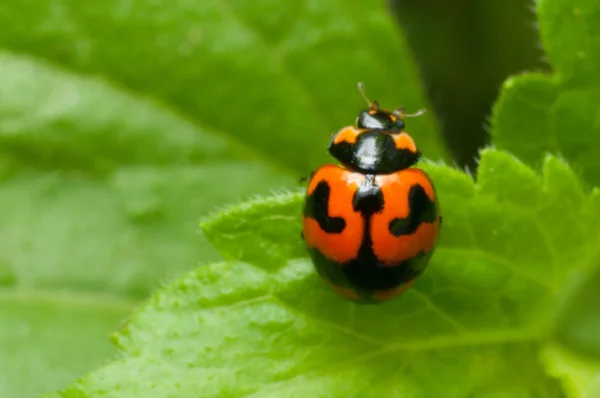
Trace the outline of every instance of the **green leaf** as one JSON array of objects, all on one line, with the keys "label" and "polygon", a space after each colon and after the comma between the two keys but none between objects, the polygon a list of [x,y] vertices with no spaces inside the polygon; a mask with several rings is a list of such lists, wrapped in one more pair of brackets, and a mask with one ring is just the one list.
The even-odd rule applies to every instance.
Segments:
[{"label": "green leaf", "polygon": [[[508,150],[531,165],[537,165],[548,152],[562,156],[579,175],[591,186],[600,186],[600,140],[596,139],[600,131],[600,114],[596,106],[600,99],[599,94],[600,80],[597,71],[600,66],[600,28],[597,23],[600,13],[600,6],[597,2],[581,0],[542,0],[537,5],[542,42],[554,72],[550,74],[530,73],[508,79],[504,86],[494,111],[493,130],[494,143],[500,148]],[[563,303],[556,337],[566,345],[584,355],[600,357],[600,340],[596,332],[600,323],[597,292],[600,281],[600,276],[594,276],[586,270],[577,276],[577,281],[569,281],[565,289],[574,294]],[[579,224],[579,220],[574,219],[565,229],[565,235]],[[576,235],[580,239],[592,240],[593,236]],[[597,269],[597,259],[586,259]],[[567,201],[564,206],[577,205]],[[572,260],[565,259],[565,264],[570,264]]]},{"label": "green leaf", "polygon": [[[116,350],[107,339],[108,332],[118,324],[132,308],[133,301],[116,298],[106,294],[93,294],[59,292],[47,290],[21,288],[17,290],[0,289],[0,353],[0,393],[4,397],[34,397],[49,387],[65,385],[72,380],[74,374],[85,372],[105,362],[108,355],[114,355]],[[64,344],[67,337],[69,344]]]},{"label": "green leaf", "polygon": [[[32,54],[64,69],[107,77],[116,84],[139,95],[155,98],[184,114],[194,123],[249,146],[286,168],[304,174],[327,159],[326,144],[330,133],[353,122],[355,113],[366,106],[356,89],[357,81],[364,81],[369,93],[388,107],[404,106],[410,111],[429,106],[425,103],[416,68],[383,3],[368,4],[363,2],[291,3],[283,7],[273,0],[245,1],[209,1],[175,0],[162,4],[147,0],[124,5],[120,0],[87,2],[64,0],[59,5],[43,0],[26,2],[3,2],[0,7],[0,46],[16,53]],[[439,139],[433,117],[411,119],[410,131],[414,133],[422,151],[431,159],[446,157],[446,152]]]},{"label": "green leaf", "polygon": [[158,165],[186,164],[229,158],[228,153],[240,154],[234,146],[210,131],[196,126],[165,108],[156,101],[132,95],[101,79],[79,76],[30,57],[0,51],[0,142],[3,157],[8,158],[19,167],[32,167],[84,171],[96,174],[110,172],[120,165]]},{"label": "green leaf", "polygon": [[227,140],[198,127],[153,101],[131,95],[102,80],[68,73],[32,58],[0,52],[0,225],[0,319],[4,332],[0,334],[0,352],[11,353],[0,358],[0,396],[13,397],[31,396],[56,388],[99,365],[116,352],[106,338],[119,324],[132,305],[165,281],[204,262],[218,261],[221,257],[197,230],[197,219],[218,204],[259,193],[267,193],[275,186],[294,185],[294,179],[272,169]]},{"label": "green leaf", "polygon": [[[13,282],[22,286],[78,289],[121,292],[128,296],[143,297],[162,279],[171,277],[194,266],[200,261],[215,261],[220,257],[197,231],[195,220],[217,204],[252,193],[267,192],[274,186],[293,184],[293,180],[269,169],[259,162],[239,159],[218,136],[211,136],[168,111],[122,92],[104,83],[64,73],[29,59],[4,55],[0,64],[0,73],[14,78],[0,82],[0,92],[8,93],[0,104],[0,135],[6,144],[1,155],[14,159],[0,189],[0,220],[4,227],[0,232],[1,263],[12,270]],[[38,153],[46,153],[51,160],[49,164],[61,170],[89,171],[81,160],[95,164],[111,161],[123,166],[93,177],[80,173],[47,172],[43,169],[24,171],[17,161],[27,160],[26,150],[38,160]],[[118,106],[104,116],[88,117],[94,110],[111,101]],[[37,79],[40,84],[30,91],[14,83]],[[129,141],[118,136],[119,130],[116,125],[139,140]],[[54,134],[73,138],[64,145],[50,136]],[[121,153],[98,147],[97,143],[120,148]],[[197,137],[208,144],[193,144]],[[173,260],[173,266],[164,267],[166,260]],[[126,148],[131,152],[138,155],[126,156]],[[64,168],[59,166],[58,158],[64,161]],[[169,125],[169,134],[162,132]]]},{"label": "green leaf", "polygon": [[217,250],[227,259],[241,260],[255,264],[260,264],[262,268],[272,271],[282,267],[289,258],[305,257],[306,251],[300,240],[300,228],[298,221],[300,216],[299,203],[304,191],[282,193],[276,196],[260,197],[253,201],[223,208],[213,214],[202,221],[201,226],[206,236]]},{"label": "green leaf", "polygon": [[543,46],[553,69],[553,74],[529,73],[513,77],[506,81],[494,110],[492,121],[492,134],[495,145],[512,153],[531,165],[537,166],[543,160],[546,153],[559,154],[567,160],[575,171],[593,185],[600,185],[600,141],[596,138],[600,132],[600,114],[596,105],[600,100],[599,90],[600,78],[597,71],[600,67],[600,26],[596,23],[600,17],[600,3],[587,0],[542,0],[537,3],[538,17]]},{"label": "green leaf", "polygon": [[[299,235],[302,193],[289,192],[233,206],[202,222],[203,229],[229,261],[199,268],[155,293],[114,337],[124,356],[85,377],[62,392],[62,397],[155,397],[174,396],[182,397],[381,396],[424,397],[562,397],[563,389],[554,375],[547,374],[547,363],[540,353],[555,328],[555,313],[561,301],[564,281],[589,266],[584,260],[597,251],[599,206],[581,187],[572,171],[556,157],[546,157],[542,177],[507,153],[486,149],[482,154],[476,185],[468,175],[439,164],[423,164],[437,186],[444,223],[440,241],[427,272],[399,299],[377,306],[361,306],[340,298],[319,281],[306,255]],[[572,231],[565,231],[564,225],[573,225]]]},{"label": "green leaf", "polygon": [[549,373],[554,376],[561,379],[565,388],[565,396],[568,398],[592,398],[600,396],[600,362],[595,362],[588,359],[583,359],[557,345],[551,344],[543,348],[542,353],[542,358],[545,363]]},{"label": "green leaf", "polygon": [[587,358],[593,358],[600,361],[600,337],[598,332],[600,328],[600,296],[597,291],[600,284],[600,268],[598,264],[599,258],[592,258],[591,262],[593,266],[591,272],[581,272],[568,288],[572,292],[562,304],[558,322],[559,327],[556,333],[557,340],[570,348],[581,356]]}]

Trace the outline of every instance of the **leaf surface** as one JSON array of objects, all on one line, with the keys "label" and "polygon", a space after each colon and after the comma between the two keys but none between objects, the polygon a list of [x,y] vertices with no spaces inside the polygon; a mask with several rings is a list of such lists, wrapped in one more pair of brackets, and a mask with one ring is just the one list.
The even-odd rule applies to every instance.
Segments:
[{"label": "leaf surface", "polygon": [[550,344],[541,351],[541,356],[547,367],[549,374],[561,379],[565,389],[565,396],[569,398],[593,398],[600,395],[600,363],[589,359],[584,359],[577,355],[556,344]]},{"label": "leaf surface", "polygon": [[[116,355],[116,350],[107,339],[108,332],[122,321],[135,302],[104,294],[95,294],[22,288],[17,290],[0,289],[0,341],[0,391],[3,397],[34,397],[41,393],[46,387],[65,385],[72,380],[73,374],[87,372],[92,367],[104,364],[108,355]],[[65,344],[65,336],[68,336],[68,344]]]},{"label": "leaf surface", "polygon": [[[14,397],[31,396],[56,388],[102,363],[116,351],[108,342],[108,334],[117,328],[132,305],[166,280],[203,263],[220,260],[220,256],[197,230],[197,219],[218,204],[260,193],[267,193],[275,186],[294,185],[294,179],[268,165],[222,137],[200,128],[155,102],[132,95],[102,80],[68,73],[33,58],[0,51],[0,218],[0,291],[1,301],[0,322],[5,332],[0,334],[1,352],[12,352],[0,362],[0,396]],[[118,309],[119,302],[130,303]],[[77,305],[80,300],[89,305]]]},{"label": "leaf surface", "polygon": [[[502,89],[492,120],[492,133],[496,147],[509,151],[527,163],[537,167],[548,153],[556,154],[566,160],[587,186],[600,187],[600,113],[596,104],[600,101],[600,78],[597,71],[600,66],[600,26],[596,23],[600,15],[600,3],[586,0],[542,0],[537,3],[538,18],[543,47],[553,68],[552,74],[527,73],[508,79]],[[576,281],[565,281],[565,290],[573,294],[561,306],[561,313],[556,337],[570,348],[585,356],[600,358],[600,338],[597,331],[600,324],[598,288],[600,281],[599,271],[594,272],[600,263],[598,258],[586,258],[591,268],[576,275]],[[581,221],[575,218],[563,227],[565,236],[590,241],[596,240],[596,235],[587,236],[569,232],[579,228]],[[572,259],[564,258],[563,266],[570,268],[587,254],[574,254]],[[570,201],[565,199],[565,206],[575,205]]]},{"label": "leaf surface", "polygon": [[595,186],[600,185],[600,142],[597,138],[600,133],[600,113],[596,105],[600,100],[600,76],[597,72],[600,67],[600,27],[597,22],[600,17],[600,3],[588,0],[542,0],[537,3],[538,18],[543,47],[553,70],[553,74],[528,73],[508,79],[505,83],[493,113],[492,124],[492,134],[495,145],[512,153],[530,165],[539,166],[547,153],[559,154],[567,160],[573,169],[589,183]]},{"label": "leaf surface", "polygon": [[[476,185],[468,175],[443,165],[423,164],[437,185],[444,222],[441,239],[426,273],[399,299],[377,306],[360,306],[341,299],[320,282],[304,253],[299,233],[302,193],[291,192],[252,201],[225,210],[202,222],[203,229],[228,261],[201,267],[159,290],[114,337],[124,357],[92,373],[62,392],[64,397],[135,396],[160,396],[197,397],[228,396],[273,397],[356,396],[449,397],[562,397],[562,385],[550,374],[538,351],[554,327],[554,317],[561,298],[562,282],[587,265],[575,263],[570,268],[562,267],[565,259],[581,253],[595,253],[598,249],[591,241],[579,239],[577,234],[595,234],[600,212],[594,195],[583,191],[575,174],[560,160],[547,156],[541,176],[507,153],[494,150],[483,151]],[[574,219],[587,220],[567,234],[562,227]]]},{"label": "leaf surface", "polygon": [[[326,146],[329,134],[354,121],[354,115],[366,105],[356,90],[357,81],[364,81],[369,93],[389,108],[404,106],[410,111],[427,108],[415,66],[383,3],[376,4],[308,1],[283,6],[272,0],[261,0],[252,2],[211,0],[207,1],[176,0],[159,5],[147,0],[124,4],[119,0],[83,3],[77,0],[65,0],[57,3],[35,0],[27,3],[6,2],[0,6],[0,46],[17,53],[33,54],[65,69],[106,77],[116,84],[140,96],[155,98],[188,117],[190,121],[251,147],[280,166],[304,175],[327,159]],[[438,159],[446,156],[433,117],[423,117],[411,121],[411,128],[427,158]]]}]

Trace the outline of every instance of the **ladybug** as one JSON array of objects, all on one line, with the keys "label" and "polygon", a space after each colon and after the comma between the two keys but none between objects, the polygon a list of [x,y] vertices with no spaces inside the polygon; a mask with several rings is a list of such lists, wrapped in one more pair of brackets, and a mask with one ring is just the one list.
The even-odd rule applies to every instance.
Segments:
[{"label": "ladybug", "polygon": [[360,112],[354,125],[344,127],[333,136],[328,151],[340,164],[325,164],[312,173],[307,185],[303,208],[303,238],[317,273],[339,295],[356,302],[370,304],[388,301],[407,290],[424,271],[434,250],[442,221],[435,189],[431,180],[423,170],[414,167],[421,155],[412,139],[404,130],[404,117],[421,115],[423,111],[407,116],[401,108],[390,112],[381,108],[377,101],[370,102],[364,92],[363,84],[359,82],[359,90],[369,108]]}]

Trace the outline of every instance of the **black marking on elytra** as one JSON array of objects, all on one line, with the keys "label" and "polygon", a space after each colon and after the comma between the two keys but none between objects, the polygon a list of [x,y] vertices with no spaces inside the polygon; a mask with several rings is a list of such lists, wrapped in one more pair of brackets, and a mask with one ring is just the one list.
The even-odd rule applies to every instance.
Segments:
[{"label": "black marking on elytra", "polygon": [[351,143],[344,141],[337,143],[332,141],[329,147],[330,154],[343,164],[353,170],[359,171],[364,174],[387,174],[408,168],[417,163],[421,155],[418,151],[416,153],[404,148],[400,149],[396,148],[394,140],[389,131],[378,129],[374,129],[359,134],[355,143]]},{"label": "black marking on elytra", "polygon": [[375,255],[372,248],[372,239],[370,229],[372,215],[383,210],[384,204],[384,198],[380,188],[376,183],[374,175],[366,175],[363,181],[358,188],[353,197],[353,206],[354,210],[359,211],[364,221],[364,227],[362,241],[356,258],[349,262],[345,267],[354,268],[360,268],[367,264],[376,264],[380,262]]},{"label": "black marking on elytra", "polygon": [[384,209],[384,197],[379,186],[375,182],[374,175],[367,175],[356,192],[353,199],[353,206],[356,211],[360,212],[365,222],[362,241],[356,258],[341,265],[328,259],[319,250],[312,248],[309,252],[319,274],[337,286],[353,289],[361,298],[364,303],[374,302],[372,296],[376,291],[394,289],[417,278],[424,270],[432,253],[428,252],[423,252],[412,258],[391,266],[384,266],[383,262],[378,259],[372,249],[372,240],[370,229],[372,215]]},{"label": "black marking on elytra", "polygon": [[369,217],[373,214],[382,210],[384,205],[384,198],[380,188],[375,181],[375,175],[366,175],[362,182],[355,193],[353,199],[353,209],[361,213],[365,217]]},{"label": "black marking on elytra", "polygon": [[385,290],[395,289],[419,277],[425,269],[433,252],[422,252],[412,258],[392,266],[382,266],[376,263],[361,263],[355,260],[341,266],[325,257],[321,252],[313,248],[309,252],[318,274],[330,281],[333,285],[351,289],[356,292],[362,302],[367,303],[377,302],[373,298],[374,292]]},{"label": "black marking on elytra", "polygon": [[328,212],[328,207],[330,200],[331,189],[328,183],[324,179],[317,184],[315,189],[311,194],[307,196],[303,212],[305,217],[309,217],[315,219],[323,231],[327,233],[340,233],[344,230],[346,223],[342,217],[331,217]]},{"label": "black marking on elytra", "polygon": [[389,224],[389,232],[396,237],[413,234],[423,222],[430,223],[434,223],[438,215],[435,202],[431,200],[423,188],[420,184],[412,185],[408,194],[409,215],[405,218],[394,218]]}]

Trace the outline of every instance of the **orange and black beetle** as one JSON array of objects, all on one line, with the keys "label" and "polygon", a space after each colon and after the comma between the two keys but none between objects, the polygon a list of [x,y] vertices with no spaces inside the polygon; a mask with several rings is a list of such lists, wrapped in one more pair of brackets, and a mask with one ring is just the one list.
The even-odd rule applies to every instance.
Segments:
[{"label": "orange and black beetle", "polygon": [[368,303],[387,301],[404,292],[425,270],[437,242],[441,219],[435,188],[427,174],[414,166],[421,156],[413,140],[404,130],[404,115],[401,109],[390,112],[380,108],[379,103],[368,101],[359,82],[359,89],[370,107],[358,115],[355,126],[344,127],[333,137],[328,150],[342,165],[325,164],[313,172],[308,183],[303,210],[303,230],[302,234],[317,272],[337,293],[353,301]]}]

